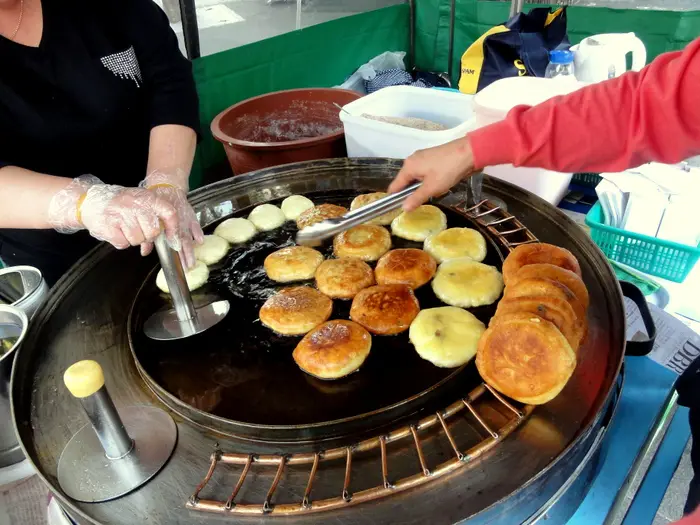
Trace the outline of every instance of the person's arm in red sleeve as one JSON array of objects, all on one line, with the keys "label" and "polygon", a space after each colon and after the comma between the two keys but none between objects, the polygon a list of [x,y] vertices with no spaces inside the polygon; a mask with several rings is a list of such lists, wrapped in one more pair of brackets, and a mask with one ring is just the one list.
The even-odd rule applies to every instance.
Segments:
[{"label": "person's arm in red sleeve", "polygon": [[616,79],[587,87],[564,97],[558,97],[535,107],[519,107],[512,110],[504,121],[476,130],[468,135],[476,168],[509,163],[517,166],[538,167],[564,172],[616,172],[651,161],[675,163],[700,153],[700,38],[683,51],[664,54],[638,73],[628,73]]},{"label": "person's arm in red sleeve", "polygon": [[626,74],[616,79],[586,87],[564,97],[559,97],[534,107],[517,107],[510,112],[505,120],[471,132],[467,136],[439,146],[419,151],[409,157],[387,191],[396,192],[414,181],[422,181],[421,187],[403,203],[404,210],[409,211],[431,198],[443,194],[460,181],[486,166],[505,164],[544,168],[562,172],[592,172],[619,171],[651,161],[675,163],[700,153],[700,38],[683,51],[662,55],[640,72]]}]

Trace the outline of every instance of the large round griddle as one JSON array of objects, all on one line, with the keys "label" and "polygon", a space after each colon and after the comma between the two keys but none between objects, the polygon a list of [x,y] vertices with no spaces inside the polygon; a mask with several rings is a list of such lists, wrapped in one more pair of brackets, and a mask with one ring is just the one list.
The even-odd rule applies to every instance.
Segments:
[{"label": "large round griddle", "polygon": [[[317,444],[278,444],[236,439],[192,423],[181,411],[171,412],[178,425],[178,444],[170,461],[152,481],[130,495],[108,503],[84,504],[68,499],[61,491],[56,479],[57,460],[64,445],[85,423],[79,405],[64,388],[61,379],[64,370],[78,359],[96,359],[103,365],[107,384],[117,407],[145,404],[164,407],[140,375],[128,343],[127,319],[138,290],[146,282],[155,265],[155,258],[141,258],[136,250],[120,251],[101,245],[82,260],[56,286],[34,320],[29,333],[16,358],[11,389],[15,423],[22,448],[43,479],[78,523],[185,525],[205,525],[226,523],[263,524],[271,522],[267,516],[231,517],[189,511],[184,504],[207,472],[210,454],[218,449],[246,454],[275,454],[319,449]],[[579,258],[591,297],[589,336],[572,379],[556,400],[538,408],[517,430],[486,455],[449,475],[416,489],[369,503],[336,511],[281,519],[286,524],[343,524],[356,523],[450,524],[466,520],[474,524],[523,523],[546,505],[571,476],[601,433],[624,354],[624,310],[619,286],[603,255],[580,228],[547,203],[509,184],[485,178],[485,192],[504,201],[510,210],[541,240],[568,248]],[[397,161],[336,159],[275,168],[218,183],[196,191],[192,198],[205,226],[244,208],[291,194],[319,191],[384,189],[401,165]],[[290,467],[277,489],[274,502],[300,500],[309,472]],[[354,458],[352,490],[381,483],[381,473],[374,458]],[[416,471],[417,459],[411,446],[388,451],[390,472],[397,477]],[[269,469],[257,472],[239,496],[244,501],[263,501],[276,472]],[[226,500],[241,470],[218,469],[204,496]],[[443,436],[423,439],[423,453],[429,466],[441,463],[452,453]],[[328,497],[324,490],[343,485],[344,463],[327,470],[318,481],[314,498]],[[483,441],[484,431],[464,417],[452,427],[457,439]],[[486,404],[479,409],[492,420],[500,418],[498,410]]]},{"label": "large round griddle", "polygon": [[[420,358],[409,341],[407,331],[394,336],[373,336],[371,354],[358,371],[341,380],[323,381],[302,372],[292,358],[292,352],[301,338],[277,335],[259,322],[258,311],[266,299],[285,286],[313,285],[313,281],[282,285],[268,279],[262,266],[266,256],[280,248],[292,245],[297,228],[292,221],[277,230],[261,233],[248,243],[234,247],[223,261],[211,269],[210,283],[194,293],[193,301],[205,301],[213,295],[229,299],[232,314],[217,326],[189,340],[156,342],[143,335],[143,322],[156,310],[171,307],[169,298],[157,290],[155,282],[156,267],[136,296],[129,326],[129,335],[137,364],[147,383],[165,403],[205,426],[241,437],[269,440],[307,440],[343,436],[355,430],[377,427],[416,411],[437,396],[442,398],[457,386],[471,390],[481,382],[473,364],[455,369],[439,368]],[[306,193],[316,203],[332,203],[348,207],[358,190]],[[415,291],[422,309],[443,306],[428,284]],[[463,215],[444,207],[449,227],[479,227]],[[349,319],[350,301],[335,300],[331,319]],[[501,268],[503,257],[492,240],[484,263]],[[496,309],[494,304],[470,310],[486,325]],[[392,236],[392,248],[422,248],[422,244]],[[329,242],[319,249],[328,258],[332,257],[333,245]],[[252,207],[237,211],[234,216],[247,217]],[[207,233],[213,232],[217,223],[207,227]]]}]

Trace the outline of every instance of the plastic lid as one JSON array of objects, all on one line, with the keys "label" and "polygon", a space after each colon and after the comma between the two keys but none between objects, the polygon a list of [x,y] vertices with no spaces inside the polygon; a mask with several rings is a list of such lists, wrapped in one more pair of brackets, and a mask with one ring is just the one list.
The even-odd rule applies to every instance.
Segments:
[{"label": "plastic lid", "polygon": [[556,64],[568,64],[573,62],[574,56],[572,52],[568,50],[554,50],[549,53],[550,58],[550,62]]}]

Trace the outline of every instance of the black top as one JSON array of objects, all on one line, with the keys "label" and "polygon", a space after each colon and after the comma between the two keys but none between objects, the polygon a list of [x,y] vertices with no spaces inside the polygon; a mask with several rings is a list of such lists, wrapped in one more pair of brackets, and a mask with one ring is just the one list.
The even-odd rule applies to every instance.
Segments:
[{"label": "black top", "polygon": [[[198,130],[198,101],[189,61],[182,56],[166,16],[152,0],[42,0],[44,26],[42,39],[38,48],[23,46],[0,36],[0,166],[12,165],[47,174],[68,177],[92,174],[109,183],[135,187],[145,176],[150,129],[165,124],[180,124]],[[52,231],[0,230],[0,258],[11,264],[29,264],[39,267],[52,281],[96,243],[84,231],[68,237]]]}]

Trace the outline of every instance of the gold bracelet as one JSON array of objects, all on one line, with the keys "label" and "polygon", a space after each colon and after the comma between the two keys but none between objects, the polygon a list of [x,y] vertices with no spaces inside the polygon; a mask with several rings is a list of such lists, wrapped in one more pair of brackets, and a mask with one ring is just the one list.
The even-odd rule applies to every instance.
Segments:
[{"label": "gold bracelet", "polygon": [[76,204],[76,218],[78,223],[82,226],[85,226],[82,222],[82,213],[81,208],[87,196],[87,193],[82,193],[79,197]]}]

